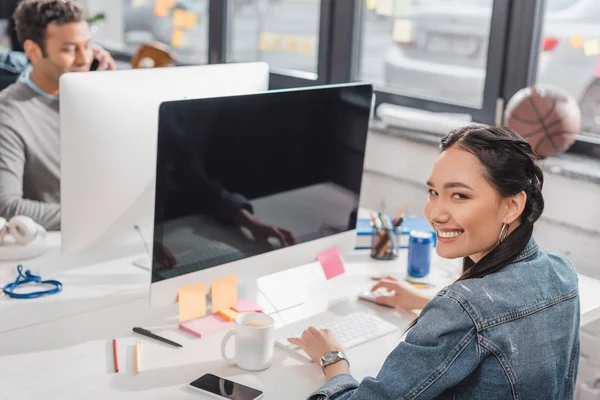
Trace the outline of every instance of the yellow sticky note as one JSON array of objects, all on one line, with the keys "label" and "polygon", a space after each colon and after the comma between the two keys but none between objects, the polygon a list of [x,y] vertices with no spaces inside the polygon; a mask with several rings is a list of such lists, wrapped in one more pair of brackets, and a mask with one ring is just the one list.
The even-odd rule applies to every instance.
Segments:
[{"label": "yellow sticky note", "polygon": [[226,320],[229,321],[234,321],[239,313],[230,308],[229,309],[221,310],[217,313]]},{"label": "yellow sticky note", "polygon": [[293,53],[297,52],[298,46],[298,41],[299,41],[298,37],[294,36],[285,36],[285,44],[284,48],[286,52]]},{"label": "yellow sticky note", "polygon": [[171,41],[171,45],[174,47],[178,48],[182,47],[184,39],[184,35],[183,31],[177,29],[173,31]]},{"label": "yellow sticky note", "polygon": [[273,34],[272,40],[271,43],[271,50],[276,51],[276,50],[280,50],[282,48],[283,36],[284,35],[278,34]]},{"label": "yellow sticky note", "polygon": [[131,5],[134,8],[139,8],[145,6],[148,2],[148,0],[132,0]]},{"label": "yellow sticky note", "polygon": [[367,10],[373,10],[377,8],[377,0],[365,0]]},{"label": "yellow sticky note", "polygon": [[586,41],[583,46],[584,48],[584,54],[587,56],[591,56],[595,55],[600,54],[600,45],[598,41],[599,40],[594,39],[592,40]]},{"label": "yellow sticky note", "polygon": [[180,29],[190,29],[194,28],[197,24],[197,14],[193,12],[185,10],[180,9],[176,9],[173,13],[173,24],[175,28]]},{"label": "yellow sticky note", "polygon": [[174,7],[175,3],[175,0],[155,0],[154,11],[155,15],[159,17],[166,17],[169,13],[170,9]]},{"label": "yellow sticky note", "polygon": [[408,43],[412,42],[413,36],[413,30],[412,21],[407,19],[396,19],[393,26],[392,37],[393,41],[397,43]]},{"label": "yellow sticky note", "polygon": [[238,292],[237,275],[233,275],[213,281],[211,289],[212,299],[212,312],[217,313],[220,311],[228,309],[237,305],[238,301]]},{"label": "yellow sticky note", "polygon": [[204,283],[181,287],[178,292],[179,312],[179,321],[183,322],[202,317],[206,315],[206,284]]},{"label": "yellow sticky note", "polygon": [[302,55],[305,56],[311,56],[313,53],[313,47],[314,47],[313,43],[313,39],[307,38],[300,40],[298,52]]},{"label": "yellow sticky note", "polygon": [[266,32],[261,32],[259,36],[259,49],[262,51],[269,51],[271,48],[272,39],[272,35],[270,33]]},{"label": "yellow sticky note", "polygon": [[394,11],[394,0],[378,0],[376,9],[376,13],[383,16],[392,16]]},{"label": "yellow sticky note", "polygon": [[582,35],[576,34],[578,35],[575,35],[571,36],[570,40],[570,44],[573,48],[577,49],[582,48],[584,43],[584,39]]}]

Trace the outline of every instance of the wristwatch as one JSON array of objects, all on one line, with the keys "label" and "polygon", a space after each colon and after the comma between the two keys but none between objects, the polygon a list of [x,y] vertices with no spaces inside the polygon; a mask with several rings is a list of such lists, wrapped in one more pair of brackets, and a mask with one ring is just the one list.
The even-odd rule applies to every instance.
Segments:
[{"label": "wristwatch", "polygon": [[321,366],[324,372],[326,366],[336,363],[339,361],[344,360],[350,365],[348,360],[345,354],[339,351],[331,351],[326,353],[322,356],[320,360]]}]

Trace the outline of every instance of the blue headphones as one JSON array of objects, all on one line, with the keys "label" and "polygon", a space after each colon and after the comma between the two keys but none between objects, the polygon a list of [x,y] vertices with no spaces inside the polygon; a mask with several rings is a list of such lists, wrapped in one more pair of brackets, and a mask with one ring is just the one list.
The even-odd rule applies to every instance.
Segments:
[{"label": "blue headphones", "polygon": [[[21,299],[30,299],[58,293],[62,290],[62,283],[55,280],[47,280],[43,281],[41,277],[33,274],[28,270],[23,275],[23,266],[18,264],[17,268],[18,276],[15,282],[8,284],[3,287],[3,293],[12,298]],[[14,293],[15,288],[21,284],[34,283],[52,285],[55,287],[48,290],[28,293]]]}]

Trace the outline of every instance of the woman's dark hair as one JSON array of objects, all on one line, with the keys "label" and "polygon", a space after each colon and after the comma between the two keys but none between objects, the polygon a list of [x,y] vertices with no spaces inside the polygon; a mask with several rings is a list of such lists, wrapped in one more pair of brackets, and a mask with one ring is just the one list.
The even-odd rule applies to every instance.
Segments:
[{"label": "woman's dark hair", "polygon": [[[498,271],[515,260],[520,253],[525,249],[533,233],[533,226],[543,212],[544,206],[542,191],[544,179],[542,169],[536,164],[537,158],[530,144],[510,128],[480,125],[472,125],[452,131],[441,140],[440,153],[453,147],[457,147],[474,155],[483,166],[486,179],[498,192],[503,197],[509,197],[524,191],[527,197],[526,204],[520,218],[520,226],[511,233],[499,244],[475,264],[468,256],[463,259],[463,272],[456,282],[468,279],[479,278]],[[416,319],[407,329],[414,326]]]}]

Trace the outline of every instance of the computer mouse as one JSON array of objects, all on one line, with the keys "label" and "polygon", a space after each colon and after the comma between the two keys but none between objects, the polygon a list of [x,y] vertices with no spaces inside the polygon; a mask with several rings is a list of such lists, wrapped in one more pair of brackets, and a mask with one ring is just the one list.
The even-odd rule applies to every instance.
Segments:
[{"label": "computer mouse", "polygon": [[390,305],[377,303],[375,300],[378,296],[392,295],[393,293],[384,288],[380,288],[373,292],[369,290],[361,292],[358,296],[358,298],[367,301],[380,305],[390,307],[394,307]]}]

